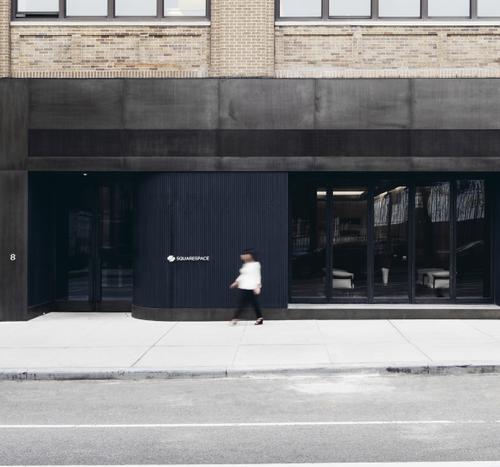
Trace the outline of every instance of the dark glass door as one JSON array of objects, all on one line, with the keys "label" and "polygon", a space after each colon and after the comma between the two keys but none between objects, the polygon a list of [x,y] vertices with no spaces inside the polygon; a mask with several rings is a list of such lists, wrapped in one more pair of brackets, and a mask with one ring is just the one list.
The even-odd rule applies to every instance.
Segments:
[{"label": "dark glass door", "polygon": [[68,309],[82,310],[127,310],[132,299],[133,261],[133,182],[122,177],[113,177],[89,174],[76,176],[67,176],[60,193],[59,207],[62,211],[60,217],[66,221],[59,222],[58,235],[57,263],[59,290],[59,300],[67,304]]},{"label": "dark glass door", "polygon": [[62,244],[66,250],[65,260],[66,268],[66,286],[67,300],[75,302],[86,302],[90,300],[93,294],[94,254],[95,243],[94,239],[95,233],[95,216],[92,187],[83,185],[65,198],[67,202],[67,210],[66,229],[67,241]]},{"label": "dark glass door", "polygon": [[415,265],[416,269],[415,280],[415,297],[420,298],[430,298],[439,299],[450,298],[451,240],[450,220],[451,210],[450,182],[434,182],[423,185],[417,185],[415,191]]},{"label": "dark glass door", "polygon": [[488,220],[488,212],[486,206],[486,189],[484,180],[457,180],[456,218],[456,293],[458,298],[477,298],[488,297],[491,292],[490,288],[491,278],[490,248]]},{"label": "dark glass door", "polygon": [[99,256],[101,285],[100,289],[102,301],[132,301],[133,254],[132,248],[133,242],[132,236],[133,228],[132,222],[133,202],[133,191],[130,183],[122,182],[105,182],[99,186],[99,248]]},{"label": "dark glass door", "polygon": [[409,211],[409,187],[393,183],[379,183],[374,190],[374,245],[373,249],[374,259],[374,297],[378,299],[400,299],[405,302],[409,297]]},{"label": "dark glass door", "polygon": [[326,266],[327,228],[326,222],[327,204],[327,191],[324,187],[308,184],[293,186],[292,197],[290,250],[291,256],[291,295],[298,299],[324,299],[326,295],[325,280],[327,267]]},{"label": "dark glass door", "polygon": [[367,187],[334,187],[332,191],[332,209],[331,216],[332,222],[331,261],[332,266],[331,275],[331,289],[332,297],[343,298],[367,298],[367,270],[368,220],[368,201],[369,193]]}]

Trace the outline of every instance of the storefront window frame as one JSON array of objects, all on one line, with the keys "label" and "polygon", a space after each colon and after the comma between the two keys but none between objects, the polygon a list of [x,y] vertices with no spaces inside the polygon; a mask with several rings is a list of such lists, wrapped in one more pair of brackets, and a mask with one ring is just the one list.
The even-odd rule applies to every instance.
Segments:
[{"label": "storefront window frame", "polygon": [[381,17],[379,14],[379,0],[371,0],[371,16],[330,16],[329,7],[330,0],[321,0],[322,4],[322,13],[321,17],[288,17],[280,16],[280,2],[283,0],[275,0],[275,17],[276,21],[308,21],[312,22],[317,21],[335,22],[356,21],[384,21],[426,22],[461,21],[500,21],[500,16],[478,16],[478,3],[482,0],[470,0],[470,14],[467,16],[443,16],[433,17],[429,16],[429,0],[420,0],[421,5],[420,9],[421,13],[419,17]]},{"label": "storefront window frame", "polygon": [[115,0],[107,0],[107,10],[108,12],[106,16],[68,16],[66,10],[66,0],[59,0],[59,8],[57,12],[18,12],[18,0],[12,0],[12,19],[18,21],[109,21],[113,22],[142,21],[188,22],[201,22],[210,20],[211,6],[211,0],[205,0],[206,7],[206,14],[203,16],[181,16],[165,15],[164,0],[156,0],[156,14],[148,16],[117,16],[115,13]]},{"label": "storefront window frame", "polygon": [[[332,296],[331,290],[328,286],[331,280],[333,264],[328,258],[332,256],[326,251],[327,268],[326,281],[326,297],[321,299],[304,296],[293,296],[289,286],[289,303],[297,303],[354,304],[359,303],[382,304],[492,304],[494,299],[493,288],[495,278],[494,271],[494,261],[490,261],[488,267],[488,280],[484,284],[485,294],[481,297],[458,297],[456,283],[457,265],[457,221],[456,202],[458,181],[469,180],[483,180],[485,184],[485,220],[487,224],[487,247],[490,254],[494,254],[495,246],[494,235],[495,231],[494,204],[491,200],[494,183],[487,174],[410,174],[400,175],[379,173],[377,177],[368,176],[363,177],[347,174],[340,176],[333,174],[310,174],[330,192],[336,186],[342,185],[346,187],[353,186],[366,185],[369,191],[368,208],[368,221],[367,276],[368,290],[367,297],[362,297],[337,298]],[[416,293],[415,222],[415,201],[416,187],[435,182],[450,182],[450,265],[449,269],[450,279],[449,297],[418,297]],[[408,298],[394,297],[375,297],[373,280],[375,272],[374,267],[374,186],[381,181],[390,182],[407,186],[409,190],[408,246]],[[327,226],[331,226],[331,212],[327,212]],[[291,261],[289,261],[289,280],[292,281]],[[309,174],[296,174],[292,177],[305,176]],[[292,220],[291,205],[288,219]]]}]

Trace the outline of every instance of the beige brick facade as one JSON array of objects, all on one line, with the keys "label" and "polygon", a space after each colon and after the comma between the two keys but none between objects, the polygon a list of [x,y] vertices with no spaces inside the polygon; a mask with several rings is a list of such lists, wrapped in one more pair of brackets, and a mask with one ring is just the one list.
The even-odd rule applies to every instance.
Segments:
[{"label": "beige brick facade", "polygon": [[344,77],[351,78],[374,77],[500,77],[500,25],[474,23],[466,24],[380,24],[290,23],[274,24],[274,0],[212,0],[211,22],[176,24],[155,21],[139,23],[77,23],[52,21],[31,23],[10,21],[10,0],[0,0],[0,77],[201,77]]},{"label": "beige brick facade", "polygon": [[219,76],[251,77],[249,76],[273,76],[274,72],[274,0],[212,0],[211,16],[212,20],[211,59],[211,76]]},{"label": "beige brick facade", "polygon": [[101,24],[103,25],[54,26],[52,22],[50,26],[41,25],[29,26],[23,25],[11,27],[11,77],[43,78],[70,77],[81,78],[104,77],[114,78],[123,77],[206,77],[208,73],[209,55],[209,26],[176,26],[166,25],[136,26]]},{"label": "beige brick facade", "polygon": [[275,64],[277,77],[345,77],[349,78],[404,77],[500,77],[500,27],[488,26],[474,26],[399,26],[395,25],[373,26],[328,25],[322,26],[276,26],[276,57]]},{"label": "beige brick facade", "polygon": [[0,78],[9,76],[10,62],[10,33],[9,29],[10,19],[10,0],[0,0]]}]

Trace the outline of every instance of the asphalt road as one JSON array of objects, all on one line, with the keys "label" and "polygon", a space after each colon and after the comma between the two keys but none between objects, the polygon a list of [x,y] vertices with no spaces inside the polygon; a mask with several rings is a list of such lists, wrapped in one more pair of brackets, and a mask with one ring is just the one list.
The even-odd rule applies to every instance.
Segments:
[{"label": "asphalt road", "polygon": [[0,382],[0,465],[99,464],[175,464],[351,462],[460,461],[500,460],[500,375],[438,376],[356,376],[345,377],[286,377],[115,382]]}]

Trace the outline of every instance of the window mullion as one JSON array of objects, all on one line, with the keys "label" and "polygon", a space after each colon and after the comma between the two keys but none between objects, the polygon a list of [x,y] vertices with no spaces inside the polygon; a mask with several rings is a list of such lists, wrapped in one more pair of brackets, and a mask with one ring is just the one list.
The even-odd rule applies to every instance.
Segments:
[{"label": "window mullion", "polygon": [[457,265],[456,260],[457,238],[457,214],[456,210],[457,192],[457,180],[453,179],[450,183],[449,215],[450,229],[450,252],[449,265],[450,273],[449,286],[450,298],[452,301],[456,300],[456,287]]},{"label": "window mullion", "polygon": [[157,18],[159,19],[163,18],[164,14],[164,1],[162,0],[157,0]]},{"label": "window mullion", "polygon": [[322,19],[329,19],[330,14],[329,13],[329,0],[322,0]]},{"label": "window mullion", "polygon": [[428,0],[421,0],[421,18],[423,19],[427,19],[429,18],[428,9]]},{"label": "window mullion", "polygon": [[478,0],[471,0],[470,5],[470,15],[471,19],[477,19],[478,17]]},{"label": "window mullion", "polygon": [[66,17],[66,0],[59,0],[59,7],[58,16],[61,20],[62,19]]},{"label": "window mullion", "polygon": [[115,14],[115,9],[114,0],[108,0],[108,13],[107,18],[110,19],[114,18]]},{"label": "window mullion", "polygon": [[374,19],[378,19],[379,15],[379,0],[371,0],[371,18]]}]

